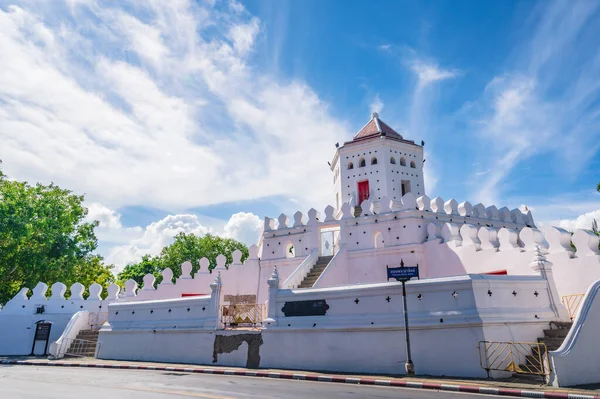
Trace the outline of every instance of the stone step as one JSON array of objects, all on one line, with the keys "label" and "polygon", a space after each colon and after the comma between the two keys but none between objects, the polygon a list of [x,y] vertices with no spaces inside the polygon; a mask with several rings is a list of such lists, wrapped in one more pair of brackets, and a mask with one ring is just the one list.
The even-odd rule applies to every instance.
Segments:
[{"label": "stone step", "polygon": [[96,336],[77,336],[76,339],[85,341],[96,342],[98,339],[98,337]]},{"label": "stone step", "polygon": [[546,337],[542,338],[538,338],[538,342],[543,343],[547,346],[548,350],[551,351],[558,349],[562,344],[564,340],[564,338],[549,338]]},{"label": "stone step", "polygon": [[527,355],[526,357],[526,361],[525,365],[535,369],[540,370],[542,369],[543,357],[540,363],[540,358],[539,356],[531,355]]},{"label": "stone step", "polygon": [[571,329],[564,328],[560,328],[562,329],[548,329],[544,330],[544,336],[548,338],[560,338],[565,339],[568,334],[570,330]]},{"label": "stone step", "polygon": [[550,325],[551,329],[565,329],[569,330],[572,327],[573,323],[574,322],[556,321],[552,321],[554,322],[550,322]]}]

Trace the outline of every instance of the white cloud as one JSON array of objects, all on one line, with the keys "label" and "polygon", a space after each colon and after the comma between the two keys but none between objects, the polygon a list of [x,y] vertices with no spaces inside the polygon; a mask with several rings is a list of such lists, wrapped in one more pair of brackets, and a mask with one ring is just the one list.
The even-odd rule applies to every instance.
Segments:
[{"label": "white cloud", "polygon": [[143,255],[147,254],[152,255],[158,255],[164,247],[173,242],[173,238],[178,234],[182,232],[195,234],[201,236],[212,231],[201,223],[200,219],[196,215],[186,214],[178,214],[176,215],[169,215],[158,221],[150,224],[143,229],[139,228],[139,235],[126,244],[115,246],[106,257],[106,262],[115,265],[116,269],[115,273],[118,273],[126,264],[139,261]]},{"label": "white cloud", "polygon": [[68,15],[53,14],[53,7],[36,7],[30,2],[0,10],[0,137],[2,144],[0,155],[5,173],[20,180],[53,182],[86,195],[86,200],[116,209],[126,206],[144,206],[181,212],[189,208],[225,202],[251,200],[267,197],[295,198],[305,207],[323,208],[330,200],[330,182],[326,164],[334,152],[333,143],[352,137],[345,125],[329,115],[327,106],[313,89],[300,81],[281,81],[248,63],[261,23],[235,2],[229,3],[234,14],[226,14],[202,3],[182,0],[175,2],[136,3],[132,8],[126,3],[69,2],[74,18],[67,21]]},{"label": "white cloud", "polygon": [[591,230],[594,219],[598,223],[600,223],[600,209],[583,214],[579,216],[575,219],[566,219],[558,221],[557,225],[569,231],[573,231],[579,229]]},{"label": "white cloud", "polygon": [[249,246],[257,243],[262,229],[262,221],[256,214],[241,212],[232,215],[228,221],[224,224],[210,218],[189,214],[179,214],[169,215],[144,227],[124,227],[121,222],[121,216],[118,212],[98,203],[93,203],[88,206],[88,213],[87,220],[97,220],[101,223],[96,230],[97,237],[105,244],[112,244],[102,252],[107,263],[115,265],[117,274],[126,264],[139,261],[144,254],[158,255],[164,247],[172,243],[175,236],[181,232],[202,236],[208,233],[214,234],[240,241]]},{"label": "white cloud", "polygon": [[230,30],[229,34],[233,42],[234,49],[239,53],[244,54],[249,51],[252,47],[256,36],[259,30],[259,23],[257,18],[253,18],[250,22],[246,24],[241,24],[232,26]]},{"label": "white cloud", "polygon": [[433,63],[429,63],[421,60],[417,60],[410,63],[410,67],[412,71],[416,74],[418,78],[418,82],[419,86],[424,87],[436,82],[437,82],[453,78],[458,76],[459,72],[455,70],[444,69]]},{"label": "white cloud", "polygon": [[384,107],[384,104],[379,95],[380,94],[376,94],[371,104],[370,105],[370,110],[372,114],[374,112],[381,113]]},{"label": "white cloud", "polygon": [[87,206],[88,212],[86,219],[89,221],[99,221],[99,228],[115,229],[119,229],[123,227],[120,220],[120,214],[113,210],[98,203],[92,203]]},{"label": "white cloud", "polygon": [[224,236],[240,241],[249,246],[257,243],[263,227],[263,221],[255,214],[244,212],[238,212],[240,213],[233,214],[229,220],[225,225],[224,230]]}]

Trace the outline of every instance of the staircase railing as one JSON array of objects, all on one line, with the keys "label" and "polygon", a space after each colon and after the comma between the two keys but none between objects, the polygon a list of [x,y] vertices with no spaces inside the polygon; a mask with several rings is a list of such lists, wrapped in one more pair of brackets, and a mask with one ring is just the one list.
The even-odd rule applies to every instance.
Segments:
[{"label": "staircase railing", "polygon": [[94,312],[89,314],[89,323],[90,329],[94,330],[98,330],[107,322],[108,318],[108,312]]},{"label": "staircase railing", "polygon": [[318,259],[318,250],[314,248],[311,252],[283,283],[281,287],[293,289],[293,288],[297,288],[315,265]]},{"label": "staircase railing", "polygon": [[49,352],[51,357],[55,359],[63,358],[68,347],[65,341],[76,339],[80,331],[89,328],[89,319],[90,315],[88,311],[79,311],[72,316],[69,322],[58,339],[50,344]]},{"label": "staircase railing", "polygon": [[538,375],[543,377],[545,382],[551,371],[548,356],[548,349],[544,343],[536,342],[511,342],[489,341],[480,341],[478,346],[480,358],[480,365],[488,374],[488,379],[490,376],[490,371],[495,370],[523,374]]},{"label": "staircase railing", "polygon": [[567,308],[570,319],[573,320],[577,313],[585,296],[585,294],[574,294],[572,295],[567,295],[562,297],[562,301],[563,305]]},{"label": "staircase railing", "polygon": [[322,285],[326,278],[332,271],[335,267],[336,262],[345,254],[346,249],[345,244],[341,244],[340,248],[329,262],[319,277],[314,283],[313,288],[318,288]]},{"label": "staircase railing", "polygon": [[100,343],[96,341],[87,340],[76,338],[73,339],[69,338],[65,338],[61,343],[61,350],[65,355],[77,357],[95,357]]}]

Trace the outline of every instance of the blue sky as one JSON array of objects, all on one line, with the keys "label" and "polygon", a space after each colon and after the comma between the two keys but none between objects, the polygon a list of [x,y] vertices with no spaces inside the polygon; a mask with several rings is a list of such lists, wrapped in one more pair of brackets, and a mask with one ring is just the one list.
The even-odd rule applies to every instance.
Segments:
[{"label": "blue sky", "polygon": [[574,228],[588,227],[594,217],[600,218],[600,196],[593,190],[600,179],[600,79],[600,3],[588,1],[475,2],[471,1],[201,1],[109,2],[85,0],[47,1],[0,1],[0,136],[0,158],[5,172],[14,179],[55,183],[86,195],[91,218],[99,220],[100,253],[119,267],[147,253],[157,253],[177,232],[214,233],[252,242],[260,229],[262,217],[323,208],[332,201],[331,178],[326,162],[333,156],[335,142],[349,139],[368,119],[371,111],[378,111],[382,119],[409,138],[426,142],[426,187],[428,195],[513,208],[527,203],[538,222]]}]

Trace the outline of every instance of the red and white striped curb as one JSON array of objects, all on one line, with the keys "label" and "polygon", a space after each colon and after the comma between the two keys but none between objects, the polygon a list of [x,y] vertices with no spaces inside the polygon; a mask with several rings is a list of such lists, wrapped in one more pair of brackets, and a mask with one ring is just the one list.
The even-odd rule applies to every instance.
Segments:
[{"label": "red and white striped curb", "polygon": [[588,395],[564,392],[534,391],[515,389],[486,387],[474,385],[460,385],[386,379],[379,379],[364,377],[347,377],[332,375],[303,374],[287,372],[252,371],[229,369],[182,367],[118,364],[62,362],[44,362],[9,360],[2,360],[0,364],[5,365],[19,365],[42,366],[120,369],[167,371],[207,374],[245,376],[327,382],[353,384],[385,386],[460,392],[517,397],[561,399],[600,399],[600,395]]}]

